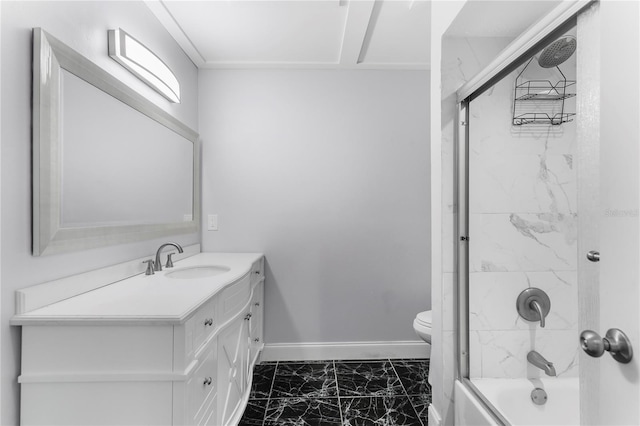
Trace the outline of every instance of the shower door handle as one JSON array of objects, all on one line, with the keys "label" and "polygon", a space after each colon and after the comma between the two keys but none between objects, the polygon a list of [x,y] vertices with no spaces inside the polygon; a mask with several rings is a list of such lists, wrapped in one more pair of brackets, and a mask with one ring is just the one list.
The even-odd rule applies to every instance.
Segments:
[{"label": "shower door handle", "polygon": [[604,338],[601,338],[599,334],[591,330],[584,330],[580,336],[580,343],[582,348],[589,356],[596,357],[600,357],[607,350],[617,362],[626,364],[632,360],[633,352],[631,344],[625,333],[618,329],[613,328],[608,330]]}]

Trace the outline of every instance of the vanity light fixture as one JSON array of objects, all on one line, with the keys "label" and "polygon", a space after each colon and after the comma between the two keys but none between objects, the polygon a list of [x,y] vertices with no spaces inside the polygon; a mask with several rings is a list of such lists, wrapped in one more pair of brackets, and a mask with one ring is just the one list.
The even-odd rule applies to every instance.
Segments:
[{"label": "vanity light fixture", "polygon": [[178,79],[163,61],[143,44],[121,29],[108,30],[108,46],[109,56],[170,101],[176,103],[180,103],[180,85]]}]

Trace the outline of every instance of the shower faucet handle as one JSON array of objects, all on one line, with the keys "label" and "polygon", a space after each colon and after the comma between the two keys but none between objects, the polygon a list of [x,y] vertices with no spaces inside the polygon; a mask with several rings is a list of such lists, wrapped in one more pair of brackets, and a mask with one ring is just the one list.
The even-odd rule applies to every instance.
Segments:
[{"label": "shower faucet handle", "polygon": [[608,351],[616,361],[625,364],[630,362],[633,357],[633,352],[631,344],[625,333],[618,329],[613,328],[608,330],[604,338],[601,338],[599,334],[591,330],[584,330],[580,336],[580,344],[585,353],[593,357],[601,357],[604,352]]},{"label": "shower faucet handle", "polygon": [[542,328],[545,328],[545,317],[549,314],[551,303],[547,294],[542,289],[531,287],[522,291],[518,297],[516,303],[517,312],[522,318],[528,321],[539,321]]},{"label": "shower faucet handle", "polygon": [[543,328],[545,327],[545,320],[546,314],[544,313],[543,308],[540,303],[536,300],[534,300],[529,303],[530,307],[537,312],[539,319],[540,323],[540,327]]}]

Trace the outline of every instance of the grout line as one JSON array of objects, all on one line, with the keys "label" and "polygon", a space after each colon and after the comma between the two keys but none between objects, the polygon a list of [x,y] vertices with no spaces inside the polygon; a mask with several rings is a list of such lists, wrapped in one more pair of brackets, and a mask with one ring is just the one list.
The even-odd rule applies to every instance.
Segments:
[{"label": "grout line", "polygon": [[415,413],[417,418],[421,425],[423,424],[419,414],[412,401],[398,373],[397,372],[396,367],[390,358],[389,361],[401,385],[406,397]]},{"label": "grout line", "polygon": [[[419,414],[407,391],[407,390],[398,373],[395,365],[392,359],[389,358],[384,360],[378,360],[383,362],[388,361],[390,364],[396,377],[400,382],[400,384],[404,392],[404,396],[408,399],[411,406],[417,418],[421,425],[426,426]],[[276,361],[270,389],[266,399],[266,404],[264,416],[261,424],[264,426],[266,421],[267,413],[267,409],[272,399],[272,394],[276,376],[277,374],[280,361]],[[344,417],[341,400],[339,384],[337,377],[337,373],[336,360],[329,360],[333,364],[338,404],[340,412],[341,424],[344,426]],[[357,398],[379,398],[379,395],[361,395]],[[309,397],[304,399],[309,400]]]},{"label": "grout line", "polygon": [[271,395],[277,372],[279,363],[279,361],[277,361],[275,365],[274,373],[272,378],[272,382],[267,397],[267,401],[263,418],[262,425],[263,426],[266,420],[267,414],[267,410],[269,406],[269,404],[271,400]]},{"label": "grout line", "polygon": [[341,424],[344,425],[344,418],[342,409],[340,393],[338,380],[337,379],[337,371],[336,364],[335,360],[332,360],[333,365],[334,369],[334,373],[336,384],[336,389],[338,404],[341,420]]}]

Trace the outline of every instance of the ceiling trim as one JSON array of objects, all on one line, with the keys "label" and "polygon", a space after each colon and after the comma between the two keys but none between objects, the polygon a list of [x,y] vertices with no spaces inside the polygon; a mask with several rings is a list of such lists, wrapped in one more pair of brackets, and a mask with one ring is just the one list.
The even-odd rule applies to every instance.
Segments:
[{"label": "ceiling trim", "polygon": [[366,31],[357,60],[357,63],[363,63],[367,54],[371,39],[373,35],[378,18],[380,14],[382,2],[380,1],[376,1],[373,6],[370,14]]},{"label": "ceiling trim", "polygon": [[203,67],[206,64],[205,59],[182,28],[177,22],[173,16],[166,7],[162,0],[144,0],[144,1],[148,7],[179,45],[195,65],[199,68]]},{"label": "ceiling trim", "polygon": [[339,57],[336,62],[232,62],[207,61],[181,27],[165,5],[163,0],[143,0],[147,6],[196,66],[201,69],[333,69],[392,70],[430,70],[430,63],[368,63],[364,62],[371,37],[374,30],[380,7],[379,0],[337,0],[340,7],[348,6],[340,49]]},{"label": "ceiling trim", "polygon": [[337,63],[328,63],[312,62],[308,63],[296,62],[247,62],[243,63],[239,62],[208,62],[198,68],[205,69],[350,69],[373,70],[377,69],[382,70],[430,70],[430,63],[351,63],[345,64]]},{"label": "ceiling trim", "polygon": [[358,64],[364,48],[366,51],[365,44],[369,30],[369,26],[376,1],[366,0],[364,1],[350,1],[348,7],[347,18],[344,26],[340,58],[340,65],[345,66]]}]

